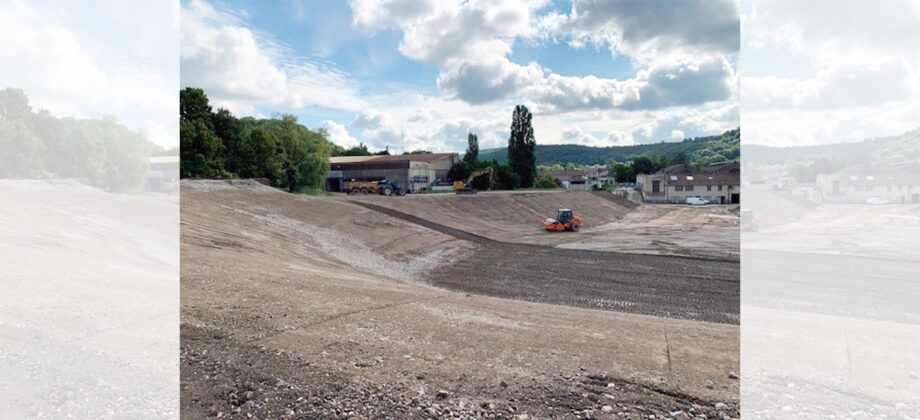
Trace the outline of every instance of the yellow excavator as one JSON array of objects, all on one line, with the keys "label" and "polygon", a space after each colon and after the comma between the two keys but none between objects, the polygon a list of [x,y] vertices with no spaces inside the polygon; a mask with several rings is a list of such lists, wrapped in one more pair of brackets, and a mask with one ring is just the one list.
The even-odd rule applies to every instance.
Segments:
[{"label": "yellow excavator", "polygon": [[460,181],[455,181],[453,185],[456,194],[474,194],[478,191],[471,186],[472,180],[487,173],[489,177],[489,190],[492,189],[494,180],[493,177],[493,167],[488,167],[485,169],[475,171],[471,173],[466,182]]}]

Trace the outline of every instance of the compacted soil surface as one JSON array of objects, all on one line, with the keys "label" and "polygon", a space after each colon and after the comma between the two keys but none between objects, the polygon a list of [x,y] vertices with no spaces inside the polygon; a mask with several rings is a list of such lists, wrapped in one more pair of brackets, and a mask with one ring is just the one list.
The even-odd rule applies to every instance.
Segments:
[{"label": "compacted soil surface", "polygon": [[[493,238],[439,222],[421,212],[395,212],[362,206],[351,198],[294,196],[248,181],[183,181],[181,211],[181,406],[183,418],[662,418],[718,418],[739,417],[739,331],[737,321],[737,285],[731,261],[567,249],[548,244],[515,242],[513,237]],[[631,210],[610,200],[588,194],[578,198],[593,206]]]}]

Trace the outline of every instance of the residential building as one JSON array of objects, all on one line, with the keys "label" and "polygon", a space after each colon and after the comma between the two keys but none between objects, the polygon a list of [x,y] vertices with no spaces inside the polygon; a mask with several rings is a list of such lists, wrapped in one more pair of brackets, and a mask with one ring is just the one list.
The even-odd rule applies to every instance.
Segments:
[{"label": "residential building", "polygon": [[893,204],[915,204],[920,203],[920,163],[910,163],[872,166],[864,164],[854,165],[834,173],[817,175],[815,189],[821,201],[829,203],[865,203],[871,198],[881,198]]},{"label": "residential building", "polygon": [[578,170],[542,170],[538,172],[538,179],[547,174],[551,175],[559,186],[568,189],[599,189],[614,182],[611,172],[608,168],[589,168]]},{"label": "residential building", "polygon": [[688,164],[672,165],[652,174],[637,174],[637,186],[644,202],[653,203],[667,203],[684,204],[688,197],[702,197],[715,204],[740,204],[740,165],[736,162],[719,162],[700,167],[695,167]]}]

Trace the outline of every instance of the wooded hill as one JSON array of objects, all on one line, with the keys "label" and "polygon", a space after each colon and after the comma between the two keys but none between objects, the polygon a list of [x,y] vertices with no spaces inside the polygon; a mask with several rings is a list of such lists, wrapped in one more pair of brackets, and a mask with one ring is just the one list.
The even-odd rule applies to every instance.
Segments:
[{"label": "wooded hill", "polygon": [[[555,145],[542,145],[538,143],[536,147],[537,165],[565,164],[570,162],[576,165],[603,165],[608,158],[613,157],[620,162],[630,161],[640,156],[665,156],[671,158],[680,155],[686,156],[688,161],[695,164],[705,164],[713,162],[738,160],[740,155],[740,129],[733,129],[718,135],[688,139],[678,142],[665,142],[627,146],[595,147],[571,144]],[[494,159],[501,163],[506,162],[507,148],[481,149],[478,159],[486,161]]]},{"label": "wooded hill", "polygon": [[879,164],[920,160],[920,128],[904,133],[900,135],[866,140],[858,142],[828,144],[811,146],[785,147],[772,147],[760,145],[744,145],[741,149],[744,155],[743,164],[765,165],[786,164],[792,162],[803,163],[819,159],[828,159],[846,164],[860,163]]}]

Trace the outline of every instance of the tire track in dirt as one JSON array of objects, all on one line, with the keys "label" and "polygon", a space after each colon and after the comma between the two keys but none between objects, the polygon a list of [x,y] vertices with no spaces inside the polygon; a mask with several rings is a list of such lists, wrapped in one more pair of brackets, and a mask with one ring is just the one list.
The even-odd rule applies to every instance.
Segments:
[{"label": "tire track in dirt", "polygon": [[542,245],[502,242],[450,227],[392,209],[363,202],[352,202],[357,205],[431,229],[478,245],[472,255],[454,263],[440,266],[427,275],[427,281],[436,286],[472,293],[521,300],[676,318],[732,324],[739,324],[740,267],[737,261],[641,254],[633,254],[558,248]]}]

